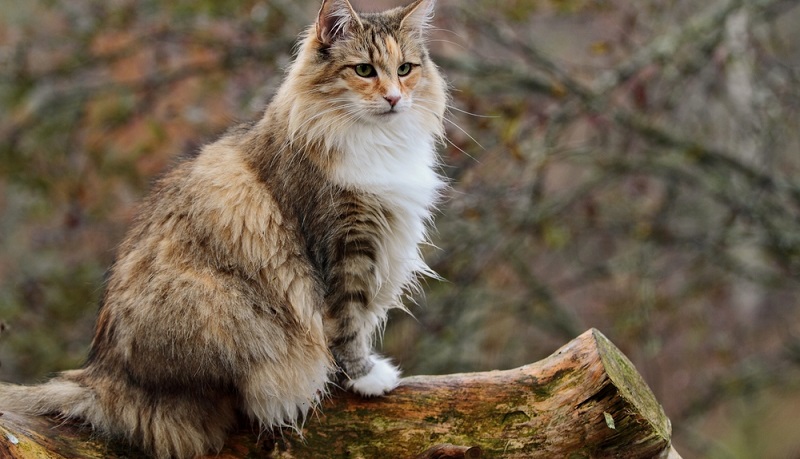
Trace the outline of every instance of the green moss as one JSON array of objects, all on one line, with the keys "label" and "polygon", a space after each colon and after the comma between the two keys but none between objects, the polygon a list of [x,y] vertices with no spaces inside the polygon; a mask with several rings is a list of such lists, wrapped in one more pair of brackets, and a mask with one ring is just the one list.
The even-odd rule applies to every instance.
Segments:
[{"label": "green moss", "polygon": [[502,420],[502,424],[512,424],[523,423],[528,421],[532,418],[524,412],[520,410],[516,410],[516,411],[505,413]]},{"label": "green moss", "polygon": [[529,383],[527,384],[530,389],[532,394],[538,399],[546,399],[551,397],[553,393],[563,389],[565,386],[565,379],[573,374],[573,371],[569,369],[560,369],[550,377],[546,379],[541,379],[533,376],[529,378]]}]

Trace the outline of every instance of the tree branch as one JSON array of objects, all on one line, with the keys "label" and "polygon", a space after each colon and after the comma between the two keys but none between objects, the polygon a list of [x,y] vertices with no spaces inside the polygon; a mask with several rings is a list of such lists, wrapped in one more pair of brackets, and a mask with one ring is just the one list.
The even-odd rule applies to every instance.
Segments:
[{"label": "tree branch", "polygon": [[[465,374],[408,377],[388,396],[368,400],[339,390],[306,422],[302,437],[288,431],[273,435],[259,435],[250,427],[244,427],[232,436],[219,458],[249,457],[297,459],[304,458],[386,457],[399,458],[473,458],[481,456],[512,458],[587,457],[643,458],[680,457],[670,448],[671,426],[660,405],[628,359],[601,333],[592,328],[542,361],[512,370]],[[0,418],[0,455],[9,459],[78,457],[87,458],[140,458],[145,456],[119,443],[101,441],[88,430],[73,424],[5,412]]]}]

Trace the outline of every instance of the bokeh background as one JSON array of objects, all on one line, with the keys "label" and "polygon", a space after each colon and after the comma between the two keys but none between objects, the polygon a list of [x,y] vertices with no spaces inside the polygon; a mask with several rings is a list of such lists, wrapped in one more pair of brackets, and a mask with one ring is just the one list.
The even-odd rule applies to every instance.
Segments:
[{"label": "bokeh background", "polygon": [[[411,316],[394,314],[385,332],[382,348],[411,374],[510,368],[541,359],[591,326],[600,329],[632,359],[672,418],[676,448],[687,458],[800,458],[800,63],[800,0],[440,0],[431,41],[432,53],[453,87],[442,167],[453,187],[439,214],[427,260],[447,280],[427,282]],[[0,0],[0,380],[38,382],[49,373],[81,365],[88,348],[105,271],[149,184],[182,154],[190,153],[238,121],[257,117],[280,83],[298,33],[315,19],[318,0],[69,0]],[[403,2],[352,0],[357,9],[373,10]]]}]

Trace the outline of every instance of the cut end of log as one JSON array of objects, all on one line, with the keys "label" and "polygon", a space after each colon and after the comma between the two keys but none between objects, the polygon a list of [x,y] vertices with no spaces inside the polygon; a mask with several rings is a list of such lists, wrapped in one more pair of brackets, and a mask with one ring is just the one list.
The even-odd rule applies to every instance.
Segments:
[{"label": "cut end of log", "polygon": [[641,413],[642,417],[652,423],[653,430],[662,438],[671,438],[671,424],[662,407],[632,363],[608,338],[596,329],[590,329],[598,348],[598,352],[608,376],[620,393],[622,397],[635,407],[637,412]]}]

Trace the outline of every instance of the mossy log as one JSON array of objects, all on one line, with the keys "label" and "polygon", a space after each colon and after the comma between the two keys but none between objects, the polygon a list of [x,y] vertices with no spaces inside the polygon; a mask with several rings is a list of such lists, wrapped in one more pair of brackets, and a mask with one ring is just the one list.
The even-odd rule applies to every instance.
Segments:
[{"label": "mossy log", "polygon": [[[596,457],[634,458],[679,457],[671,447],[671,426],[662,408],[628,359],[601,333],[592,328],[542,361],[512,370],[437,376],[416,376],[403,379],[402,384],[387,397],[368,399],[337,391],[305,423],[302,438],[290,430],[268,436],[245,426],[231,436],[225,449],[217,457],[221,459],[246,458],[452,458],[503,457],[507,458]],[[122,443],[99,438],[85,427],[42,417],[32,417],[6,412],[0,416],[0,458],[144,458],[143,454]]]}]

